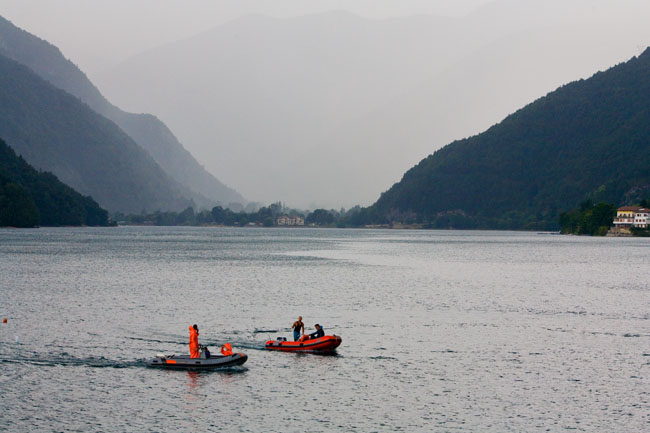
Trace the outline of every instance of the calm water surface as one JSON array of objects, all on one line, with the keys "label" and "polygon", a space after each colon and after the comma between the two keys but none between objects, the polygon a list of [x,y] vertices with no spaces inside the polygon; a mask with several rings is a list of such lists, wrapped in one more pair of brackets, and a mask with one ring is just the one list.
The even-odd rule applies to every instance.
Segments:
[{"label": "calm water surface", "polygon": [[[650,239],[582,238],[529,233],[181,228],[123,228],[0,230],[0,313],[9,323],[0,325],[0,431],[455,431],[484,432],[561,431],[650,432]],[[187,352],[188,324],[199,323],[201,343],[214,347],[227,342],[250,357],[244,367],[220,372],[197,373],[146,369],[143,362],[157,353]],[[263,351],[264,340],[290,335],[290,324],[301,314],[310,331],[317,322],[344,339],[336,356],[300,355]]]}]

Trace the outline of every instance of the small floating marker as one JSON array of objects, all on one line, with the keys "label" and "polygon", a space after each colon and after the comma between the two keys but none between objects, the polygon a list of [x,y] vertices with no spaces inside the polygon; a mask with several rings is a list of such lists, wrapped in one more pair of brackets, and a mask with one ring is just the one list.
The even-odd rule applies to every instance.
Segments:
[{"label": "small floating marker", "polygon": [[7,318],[5,318],[7,317],[3,318],[3,323],[7,323]]},{"label": "small floating marker", "polygon": [[16,334],[15,339],[15,343],[18,344],[19,342],[19,338]]}]

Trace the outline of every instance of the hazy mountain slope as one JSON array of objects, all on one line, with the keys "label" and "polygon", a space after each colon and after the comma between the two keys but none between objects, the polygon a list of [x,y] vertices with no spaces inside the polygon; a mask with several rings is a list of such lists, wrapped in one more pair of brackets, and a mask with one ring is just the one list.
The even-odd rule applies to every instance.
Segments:
[{"label": "hazy mountain slope", "polygon": [[[349,186],[349,179],[355,178],[354,188],[362,197],[377,196],[377,179],[385,179],[389,185],[399,180],[405,171],[424,156],[454,140],[481,132],[529,102],[542,96],[566,82],[590,76],[595,71],[610,66],[639,52],[632,43],[633,50],[627,49],[623,58],[615,49],[621,45],[607,43],[611,40],[609,32],[594,26],[592,31],[586,31],[580,35],[573,35],[573,29],[558,27],[551,35],[546,31],[528,31],[503,38],[478,50],[434,77],[421,83],[409,92],[392,99],[371,112],[350,120],[304,149],[304,158],[313,158],[338,175],[330,181],[326,198],[332,200]],[[350,152],[351,148],[358,148],[364,152]]]},{"label": "hazy mountain slope", "polygon": [[215,202],[219,201],[225,204],[232,202],[246,202],[240,194],[224,185],[204,169],[182,145],[168,128],[154,116],[146,114],[136,114],[124,112],[107,101],[81,70],[62,55],[58,48],[39,38],[15,26],[10,22],[0,17],[0,53],[27,66],[49,82],[82,100],[94,110],[113,121],[151,155],[158,164],[175,180],[196,193],[193,198],[198,203],[208,205],[208,199]]},{"label": "hazy mountain slope", "polygon": [[105,115],[117,124],[142,147],[149,152],[156,161],[172,178],[192,191],[196,193],[193,197],[197,204],[203,204],[207,206],[206,199],[213,203],[220,203],[225,206],[231,203],[246,203],[246,199],[239,193],[221,182],[204,168],[182,145],[167,126],[152,114],[135,114],[125,112],[109,104]]},{"label": "hazy mountain slope", "polygon": [[566,85],[518,111],[482,134],[452,143],[439,150],[408,171],[400,182],[383,194],[373,207],[381,215],[397,221],[409,220],[432,223],[436,226],[551,229],[558,227],[558,216],[560,212],[573,207],[586,198],[622,203],[650,190],[650,48],[642,55],[590,78]]},{"label": "hazy mountain slope", "polygon": [[[114,95],[121,105],[139,110],[153,108],[186,142],[196,146],[193,151],[213,169],[236,181],[246,196],[256,199],[280,199],[295,202],[306,195],[317,199],[328,187],[328,182],[335,172],[324,178],[321,174],[325,168],[312,158],[296,160],[296,155],[346,119],[371,110],[388,98],[401,94],[420,78],[424,71],[440,71],[443,65],[460,57],[458,53],[481,43],[454,29],[455,20],[423,17],[382,21],[366,20],[346,13],[339,12],[289,19],[278,19],[262,16],[248,16],[181,42],[149,51],[124,63],[99,82],[108,95]],[[429,43],[450,34],[455,36],[456,46]],[[318,174],[317,178],[294,176],[298,170]]]},{"label": "hazy mountain slope", "polygon": [[413,17],[385,20],[368,20],[340,12],[284,19],[255,16],[246,17],[183,41],[148,51],[127,61],[98,80],[103,90],[122,106],[153,112],[162,117],[209,167],[235,181],[246,196],[256,199],[279,199],[302,205],[313,203],[331,206],[372,202],[383,188],[395,182],[408,166],[453,139],[469,135],[499,121],[525,103],[563,84],[635,55],[650,41],[650,7],[639,1],[616,2],[612,0],[499,0],[464,18]]},{"label": "hazy mountain slope", "polygon": [[49,226],[74,225],[108,226],[108,212],[103,209],[90,197],[85,197],[61,182],[51,173],[39,172],[29,165],[10,148],[4,141],[0,138],[0,226],[5,225],[24,227],[31,227],[37,225]]},{"label": "hazy mountain slope", "polygon": [[139,212],[143,210],[169,209],[178,210],[190,204],[188,198],[189,192],[166,175],[153,159],[114,123],[98,114],[76,98],[39,77],[29,68],[0,55],[0,134],[30,164],[39,169],[52,172],[64,182],[83,194],[92,196],[104,207],[111,211]]}]

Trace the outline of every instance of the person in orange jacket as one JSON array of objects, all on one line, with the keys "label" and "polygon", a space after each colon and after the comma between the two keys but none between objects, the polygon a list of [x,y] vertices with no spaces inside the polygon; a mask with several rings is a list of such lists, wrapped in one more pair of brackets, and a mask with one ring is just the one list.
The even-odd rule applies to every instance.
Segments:
[{"label": "person in orange jacket", "polygon": [[190,336],[189,341],[189,346],[191,358],[199,358],[200,356],[198,340],[199,331],[198,326],[195,324],[189,327]]}]

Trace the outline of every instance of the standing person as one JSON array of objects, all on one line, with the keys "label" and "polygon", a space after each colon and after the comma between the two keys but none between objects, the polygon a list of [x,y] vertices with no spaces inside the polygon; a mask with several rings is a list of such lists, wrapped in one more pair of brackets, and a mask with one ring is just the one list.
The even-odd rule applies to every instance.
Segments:
[{"label": "standing person", "polygon": [[302,321],[302,316],[299,316],[297,322],[296,320],[292,326],[294,341],[298,341],[300,339],[301,335],[304,335],[304,324]]},{"label": "standing person", "polygon": [[324,330],[319,324],[315,324],[316,331],[310,334],[309,337],[310,339],[314,339],[323,337],[325,335]]},{"label": "standing person", "polygon": [[198,341],[199,331],[198,326],[195,324],[189,327],[190,336],[189,339],[189,344],[190,354],[191,358],[200,358],[199,345]]}]

